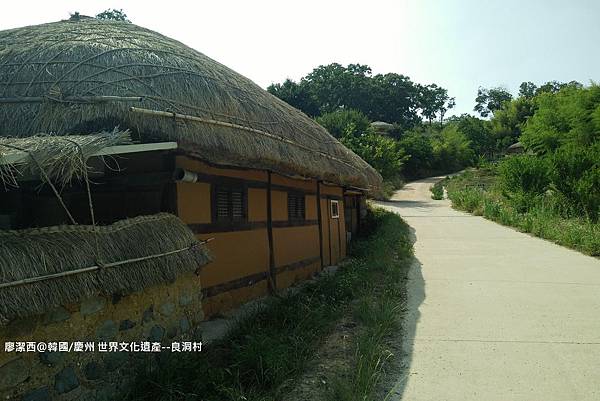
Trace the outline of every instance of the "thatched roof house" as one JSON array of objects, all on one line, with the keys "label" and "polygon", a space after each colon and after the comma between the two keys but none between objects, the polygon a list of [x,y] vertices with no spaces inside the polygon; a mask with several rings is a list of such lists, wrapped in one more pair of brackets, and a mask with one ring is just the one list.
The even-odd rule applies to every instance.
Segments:
[{"label": "thatched roof house", "polygon": [[174,40],[130,23],[83,18],[0,31],[0,260],[0,326],[14,318],[42,312],[45,307],[74,302],[97,293],[148,291],[148,287],[181,278],[182,273],[198,272],[195,290],[202,293],[202,308],[207,316],[303,279],[345,258],[348,240],[357,233],[366,213],[366,193],[380,188],[381,176],[368,164],[334,138],[319,124],[242,76],[206,56]]},{"label": "thatched roof house", "polygon": [[387,134],[394,129],[394,125],[386,122],[380,121],[375,121],[371,123],[371,127],[372,127],[379,133],[385,135]]},{"label": "thatched roof house", "polygon": [[290,176],[310,177],[342,185],[375,190],[381,183],[381,176],[365,162],[342,145],[309,117],[268,93],[251,81],[199,52],[153,31],[129,23],[82,18],[8,30],[0,32],[0,136],[29,136],[40,133],[63,134],[98,132],[116,128],[131,130],[134,140],[144,142],[177,141],[180,150],[213,164],[267,170]]},{"label": "thatched roof house", "polygon": [[523,144],[521,142],[517,142],[507,147],[506,152],[506,154],[520,154],[525,153],[525,149]]},{"label": "thatched roof house", "polygon": [[[288,287],[345,258],[348,242],[360,229],[366,213],[366,193],[379,188],[382,176],[310,118],[266,92],[251,81],[206,56],[174,40],[129,23],[82,18],[0,32],[0,340],[14,341],[14,333],[25,327],[24,340],[46,341],[60,333],[72,342],[84,339],[134,341],[146,338],[156,341],[191,332],[190,326],[251,299]],[[31,378],[23,374],[12,388],[0,388],[0,398],[13,399],[54,382],[58,370],[49,370],[37,353],[28,353],[26,363],[8,353],[0,354],[0,387],[7,368],[31,366]],[[87,357],[75,351],[64,361],[80,375]],[[63,386],[56,385],[52,393],[63,393]]]}]

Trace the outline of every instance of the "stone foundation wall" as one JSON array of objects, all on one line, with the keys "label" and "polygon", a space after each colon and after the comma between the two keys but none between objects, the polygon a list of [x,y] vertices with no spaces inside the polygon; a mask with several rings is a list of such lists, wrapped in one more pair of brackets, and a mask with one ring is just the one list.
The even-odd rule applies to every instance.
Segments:
[{"label": "stone foundation wall", "polygon": [[[199,278],[191,273],[180,277],[176,282],[147,288],[143,291],[125,296],[114,294],[107,296],[99,295],[83,300],[79,304],[63,305],[49,310],[45,315],[18,320],[0,328],[0,400],[118,400],[120,392],[133,376],[132,367],[137,360],[148,357],[149,352],[107,352],[100,351],[100,343],[127,343],[130,349],[132,341],[139,345],[158,343],[170,347],[173,342],[201,342],[201,336],[194,328],[204,319]],[[48,351],[47,347],[60,342],[68,342],[71,348],[70,352]],[[85,351],[91,349],[89,343],[94,343],[94,351]],[[16,351],[25,344],[25,352]],[[81,345],[84,351],[76,351]],[[162,353],[172,351],[162,349]]]}]

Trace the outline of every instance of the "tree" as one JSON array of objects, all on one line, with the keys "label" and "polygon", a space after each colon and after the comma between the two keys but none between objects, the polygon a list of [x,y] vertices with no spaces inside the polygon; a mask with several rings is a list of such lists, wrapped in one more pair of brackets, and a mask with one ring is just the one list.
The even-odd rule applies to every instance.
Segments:
[{"label": "tree", "polygon": [[486,117],[498,110],[508,101],[512,100],[512,96],[506,89],[499,87],[487,89],[480,87],[477,94],[476,100],[476,105],[473,110],[477,112],[483,117]]},{"label": "tree", "polygon": [[492,135],[489,122],[467,114],[464,114],[457,118],[456,118],[452,124],[455,124],[458,131],[464,135],[470,143],[470,147],[474,151],[476,155],[487,156],[489,157],[493,154],[495,146],[495,142]]},{"label": "tree", "polygon": [[561,146],[570,143],[584,147],[590,146],[600,139],[600,86],[594,85],[588,88],[580,88],[575,85],[568,85],[556,93],[548,92],[542,93],[535,97],[536,107],[535,113],[523,128],[522,141],[526,147],[540,153],[546,153],[553,152]]},{"label": "tree", "polygon": [[399,141],[399,146],[409,158],[404,162],[403,173],[407,178],[419,178],[429,174],[432,167],[432,163],[434,159],[433,148],[429,137],[417,132],[410,132]]},{"label": "tree", "polygon": [[370,105],[370,109],[366,114],[373,120],[386,121],[384,122],[395,123],[402,129],[406,129],[411,127],[420,122],[417,112],[419,105],[419,86],[413,83],[409,77],[400,74],[392,73],[375,75],[371,80]]},{"label": "tree", "polygon": [[428,113],[432,113],[432,118],[443,117],[445,112],[454,105],[453,99],[448,97],[446,90],[435,85],[428,86],[427,90],[432,92],[427,99],[423,99],[423,87],[411,81],[408,76],[392,73],[372,75],[371,69],[368,65],[352,64],[345,66],[336,63],[321,65],[297,82],[287,81],[269,86],[269,92],[312,116],[317,116],[343,109],[351,109],[361,111],[372,121],[383,121],[397,125],[401,131],[420,123],[419,110],[426,106]]},{"label": "tree", "polygon": [[549,81],[544,84],[537,89],[536,94],[537,95],[544,93],[556,93],[567,87],[571,87],[580,89],[584,86],[582,84],[576,81],[571,81],[567,83],[557,81]]},{"label": "tree", "polygon": [[456,103],[455,97],[448,97],[446,101],[442,107],[441,107],[439,112],[440,116],[440,127],[443,127],[444,117],[447,111],[455,107]]},{"label": "tree", "polygon": [[367,131],[370,126],[370,122],[366,115],[359,111],[351,109],[342,109],[330,113],[326,113],[316,118],[316,121],[328,130],[330,134],[337,138],[340,138],[349,132],[354,133],[362,133]]},{"label": "tree", "polygon": [[328,65],[318,67],[301,80],[301,85],[305,85],[318,102],[320,106],[320,113],[332,112],[341,108],[347,108],[360,110],[367,114],[370,109],[370,84],[371,70],[369,66],[357,64],[349,64],[347,68],[337,63],[333,63]]},{"label": "tree", "polygon": [[402,148],[398,147],[398,142],[390,138],[384,137],[378,134],[370,127],[365,132],[359,133],[351,129],[341,138],[341,142],[368,163],[380,173],[383,178],[391,178],[397,176],[401,173],[403,163],[407,158]]},{"label": "tree", "polygon": [[512,101],[505,103],[502,108],[498,110],[494,113],[494,117],[490,120],[492,134],[496,143],[496,149],[502,152],[509,146],[518,141],[522,133],[523,128],[528,120],[534,113],[536,109],[536,98],[520,97]]},{"label": "tree", "polygon": [[299,84],[287,78],[282,84],[273,84],[268,87],[267,91],[294,107],[302,111],[312,117],[318,116],[320,113],[320,106],[309,90],[307,86],[301,83]]},{"label": "tree", "polygon": [[432,139],[432,144],[434,153],[435,167],[440,171],[455,171],[472,164],[475,160],[475,152],[471,149],[471,145],[468,139],[458,128],[455,124],[451,124],[444,127],[442,131]]},{"label": "tree", "polygon": [[520,83],[519,91],[519,96],[522,97],[529,99],[533,98],[536,94],[538,87],[533,83],[529,81],[525,82]]},{"label": "tree", "polygon": [[122,9],[108,9],[98,14],[94,17],[100,20],[110,20],[127,22],[131,22],[123,11]]},{"label": "tree", "polygon": [[447,111],[455,106],[455,99],[448,96],[447,90],[438,86],[435,84],[431,84],[426,86],[420,86],[419,99],[419,106],[421,110],[421,114],[428,120],[430,125],[438,114],[440,118],[440,125],[442,124],[444,115]]}]

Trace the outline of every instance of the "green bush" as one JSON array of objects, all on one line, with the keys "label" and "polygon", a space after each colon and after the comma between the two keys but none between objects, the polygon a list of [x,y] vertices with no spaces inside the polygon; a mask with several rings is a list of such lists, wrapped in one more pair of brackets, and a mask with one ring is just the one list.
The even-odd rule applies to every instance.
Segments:
[{"label": "green bush", "polygon": [[506,193],[544,194],[550,183],[550,164],[546,159],[530,155],[522,155],[520,156],[510,157],[502,161],[498,167],[500,188]]},{"label": "green bush", "polygon": [[410,157],[405,161],[403,173],[410,178],[419,178],[427,175],[430,173],[432,166],[432,162],[434,158],[433,149],[430,138],[420,133],[411,132],[402,138],[399,142],[399,147]]},{"label": "green bush", "polygon": [[599,219],[600,207],[600,143],[596,143],[593,147],[585,147],[570,145],[564,146],[557,150],[552,156],[552,170],[551,175],[554,186],[559,191],[576,207],[581,209],[585,215],[595,221]]},{"label": "green bush", "polygon": [[450,172],[457,171],[467,166],[473,165],[476,159],[475,153],[471,147],[471,143],[466,136],[460,131],[456,125],[452,124],[446,126],[439,135],[435,136],[432,140],[432,144],[434,152],[434,167],[439,171]]},{"label": "green bush", "polygon": [[539,237],[551,240],[593,256],[600,256],[600,224],[593,222],[589,219],[578,217],[565,218],[556,212],[556,207],[562,207],[564,201],[559,194],[541,196],[524,212],[517,209],[512,200],[510,201],[492,189],[484,190],[469,186],[472,177],[466,180],[462,177],[455,177],[450,180],[447,186],[449,198],[455,208],[486,217],[501,224],[514,227],[522,231],[531,233]]},{"label": "green bush", "polygon": [[357,132],[349,128],[341,139],[341,142],[366,161],[382,175],[384,179],[394,177],[400,174],[403,164],[407,157],[404,152],[398,145],[397,141],[380,135],[370,128],[363,132]]},{"label": "green bush", "polygon": [[340,138],[346,134],[350,128],[353,132],[363,133],[370,127],[370,122],[367,116],[358,110],[348,109],[342,109],[330,113],[326,113],[316,118],[316,121],[328,130],[330,134],[337,138]]},{"label": "green bush", "polygon": [[443,184],[441,181],[437,181],[430,189],[430,190],[432,194],[432,199],[437,200],[442,200],[444,196],[444,189]]}]

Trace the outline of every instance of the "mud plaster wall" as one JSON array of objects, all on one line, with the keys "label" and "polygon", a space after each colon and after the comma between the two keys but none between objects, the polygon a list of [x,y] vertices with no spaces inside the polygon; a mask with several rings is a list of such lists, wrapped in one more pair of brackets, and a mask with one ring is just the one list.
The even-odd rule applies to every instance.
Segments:
[{"label": "mud plaster wall", "polygon": [[[110,400],[119,399],[119,390],[126,385],[131,378],[131,366],[141,359],[149,357],[147,353],[98,352],[97,343],[101,341],[136,342],[146,341],[161,342],[163,346],[170,346],[172,341],[186,340],[201,341],[201,334],[194,329],[204,318],[201,305],[200,279],[191,272],[180,277],[173,283],[160,285],[147,288],[143,291],[124,296],[95,296],[76,304],[65,305],[52,309],[44,315],[16,321],[0,329],[0,399],[47,400]],[[23,353],[5,352],[4,343],[24,341],[34,342],[67,341],[95,342],[96,352],[27,352]]]},{"label": "mud plaster wall", "polygon": [[[177,167],[212,177],[225,177],[262,183],[265,188],[248,187],[248,223],[263,223],[249,229],[223,232],[206,232],[196,234],[199,239],[214,239],[207,244],[215,260],[201,269],[201,280],[204,288],[226,286],[233,281],[269,273],[269,248],[267,224],[267,189],[268,175],[265,171],[218,168],[184,156],[177,156],[176,161]],[[273,228],[273,245],[275,268],[280,270],[277,276],[277,288],[282,289],[308,278],[321,269],[317,204],[317,181],[294,179],[271,173],[271,181],[274,188],[271,193],[273,223],[279,223],[288,221],[288,191],[299,193],[305,191],[306,220],[314,221],[312,225]],[[183,183],[177,184],[177,198],[178,216],[186,223],[192,225],[207,225],[211,223],[211,182]],[[248,285],[219,292],[204,299],[202,304],[206,316],[216,316],[249,300],[269,294],[269,290],[265,277]],[[328,200],[322,199],[323,240],[328,242],[330,233],[334,236],[331,242],[334,249],[330,258],[329,242],[324,243],[324,264],[337,263],[345,254],[345,243],[341,244],[338,237],[338,220],[331,222],[327,212]],[[323,196],[331,195],[342,198],[343,189],[335,186],[321,185]],[[343,201],[339,201],[341,217],[339,228],[344,234]]]}]

